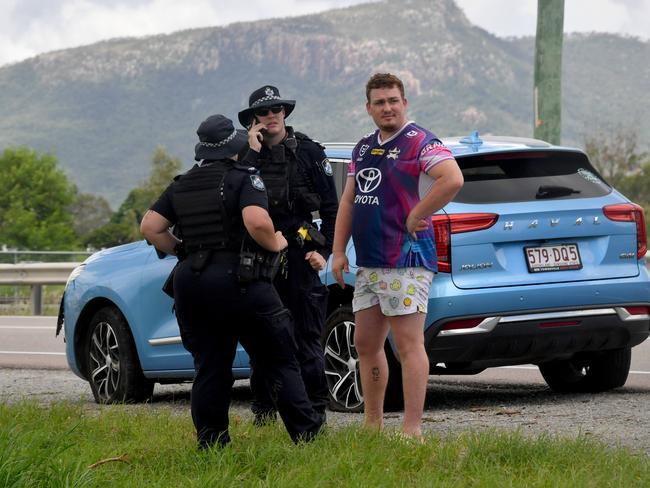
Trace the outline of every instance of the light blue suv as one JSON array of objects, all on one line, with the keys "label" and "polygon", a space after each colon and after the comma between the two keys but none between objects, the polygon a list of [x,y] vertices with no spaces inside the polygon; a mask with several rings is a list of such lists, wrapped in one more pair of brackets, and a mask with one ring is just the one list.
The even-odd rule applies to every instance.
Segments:
[{"label": "light blue suv", "polygon": [[[645,267],[646,231],[643,210],[608,185],[580,150],[554,146],[539,140],[497,137],[481,138],[475,133],[468,137],[443,139],[455,155],[466,183],[454,200],[432,217],[440,266],[429,299],[429,310],[424,329],[431,374],[476,374],[490,367],[530,363],[538,365],[549,387],[558,392],[604,391],[624,385],[629,371],[631,349],[650,335],[650,278]],[[64,320],[68,362],[73,372],[88,380],[97,402],[137,401],[149,398],[155,382],[165,383],[192,380],[194,372],[191,356],[182,347],[171,300],[160,289],[175,261],[174,257],[158,258],[154,249],[143,241],[97,252],[72,273],[65,290],[60,320]],[[355,251],[349,242],[350,273],[345,276],[347,287],[342,290],[334,281],[329,263],[321,278],[330,290],[328,319],[323,341],[331,409],[360,412],[363,404],[354,339],[354,319],[350,306],[354,285]],[[385,344],[391,370],[385,408],[396,409],[402,405],[400,361],[390,340]],[[327,144],[327,154],[337,170],[338,183],[343,184],[353,144]],[[249,374],[247,354],[240,348],[232,368],[235,378],[245,378]]]}]

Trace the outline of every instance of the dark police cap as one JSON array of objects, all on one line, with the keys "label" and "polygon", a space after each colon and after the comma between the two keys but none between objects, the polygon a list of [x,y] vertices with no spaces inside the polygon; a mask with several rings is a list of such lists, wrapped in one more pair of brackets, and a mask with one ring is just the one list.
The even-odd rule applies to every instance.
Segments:
[{"label": "dark police cap", "polygon": [[227,158],[239,153],[245,146],[248,140],[247,132],[243,130],[235,130],[232,120],[220,114],[212,115],[202,122],[197,130],[200,142],[195,147],[195,160],[199,161],[204,159],[211,160]]},{"label": "dark police cap", "polygon": [[239,112],[238,117],[239,121],[244,127],[248,127],[252,120],[255,110],[262,108],[280,105],[284,107],[285,113],[285,118],[289,117],[295,106],[295,100],[282,99],[279,92],[278,88],[270,85],[266,85],[252,92],[249,98],[249,107]]}]

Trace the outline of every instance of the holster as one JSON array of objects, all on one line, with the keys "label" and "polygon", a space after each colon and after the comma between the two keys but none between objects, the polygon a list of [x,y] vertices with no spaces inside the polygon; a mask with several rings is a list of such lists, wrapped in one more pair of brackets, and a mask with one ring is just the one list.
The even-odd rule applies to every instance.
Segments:
[{"label": "holster", "polygon": [[306,251],[319,250],[326,246],[326,237],[319,231],[317,227],[310,223],[303,222],[296,232],[296,236],[295,240],[298,246],[305,249]]},{"label": "holster", "polygon": [[238,273],[239,282],[243,284],[249,283],[258,280],[273,282],[273,281],[283,262],[286,261],[286,250],[279,253],[243,251],[240,254]]},{"label": "holster", "polygon": [[164,293],[174,299],[174,290],[173,286],[174,276],[177,269],[180,263],[180,261],[175,264],[165,281],[162,287],[162,290]]},{"label": "holster", "polygon": [[212,256],[213,250],[209,249],[204,249],[192,253],[189,257],[190,261],[190,265],[193,272],[199,273],[208,265],[210,261]]}]

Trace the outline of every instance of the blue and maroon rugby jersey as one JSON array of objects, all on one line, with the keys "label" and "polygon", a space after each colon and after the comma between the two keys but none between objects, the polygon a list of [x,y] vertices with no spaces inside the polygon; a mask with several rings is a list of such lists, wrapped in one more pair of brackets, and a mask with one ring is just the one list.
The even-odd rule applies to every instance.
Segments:
[{"label": "blue and maroon rugby jersey", "polygon": [[434,134],[412,122],[408,122],[400,131],[384,141],[380,141],[379,129],[364,137],[354,148],[347,175],[355,177],[355,193],[353,210],[352,235],[355,247],[357,266],[395,268],[422,266],[437,272],[437,261],[433,228],[429,221],[429,229],[418,233],[418,238],[415,242],[407,231],[406,220],[410,211],[431,188],[434,180],[426,174],[433,166],[453,157],[451,153]]}]

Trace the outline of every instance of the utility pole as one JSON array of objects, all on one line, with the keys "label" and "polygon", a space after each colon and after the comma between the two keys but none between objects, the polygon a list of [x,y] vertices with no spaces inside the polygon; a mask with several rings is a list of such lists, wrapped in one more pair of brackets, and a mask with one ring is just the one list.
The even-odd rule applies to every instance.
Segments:
[{"label": "utility pole", "polygon": [[555,144],[561,144],[561,79],[564,5],[564,0],[538,0],[536,40],[535,48],[534,91],[534,137]]}]

